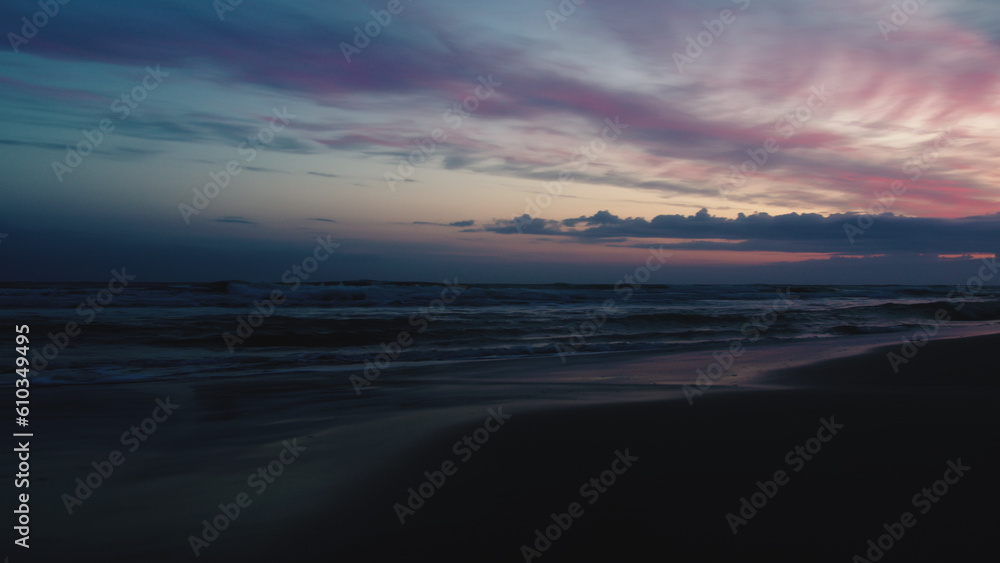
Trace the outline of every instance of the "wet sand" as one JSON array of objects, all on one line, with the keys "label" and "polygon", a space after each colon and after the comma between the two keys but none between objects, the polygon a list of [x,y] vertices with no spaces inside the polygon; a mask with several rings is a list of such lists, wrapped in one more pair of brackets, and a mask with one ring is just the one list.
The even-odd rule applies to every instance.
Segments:
[{"label": "wet sand", "polygon": [[[681,388],[715,360],[709,351],[674,354],[572,356],[565,365],[552,358],[389,369],[358,397],[342,372],[106,385],[66,385],[32,388],[37,425],[32,443],[32,556],[40,560],[87,561],[399,561],[702,561],[758,559],[772,561],[853,561],[907,511],[917,521],[884,555],[883,561],[974,561],[989,552],[998,520],[1000,452],[996,446],[997,362],[1000,334],[931,341],[897,375],[890,369],[883,340],[858,338],[750,348],[723,377],[689,403]],[[63,498],[117,448],[125,459],[69,516]],[[189,541],[243,492],[250,502],[196,557]],[[153,413],[157,397],[180,406],[130,453],[119,437]],[[938,481],[957,460],[970,468],[935,502],[912,498]],[[773,496],[733,532],[727,513],[740,517],[741,497],[752,499],[760,480]],[[429,497],[407,512],[408,490],[434,480]],[[269,464],[280,471],[262,491],[252,475]],[[569,527],[553,541],[537,540],[553,522],[552,515]],[[786,483],[768,485],[783,470]],[[821,419],[840,427],[833,436]],[[296,455],[284,452],[295,439]]]}]

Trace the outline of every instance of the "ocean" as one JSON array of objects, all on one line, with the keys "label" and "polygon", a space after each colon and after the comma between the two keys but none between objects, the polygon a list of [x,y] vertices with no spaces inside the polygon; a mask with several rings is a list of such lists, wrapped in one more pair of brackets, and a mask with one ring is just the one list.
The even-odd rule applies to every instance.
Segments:
[{"label": "ocean", "polygon": [[1000,287],[902,286],[645,285],[542,285],[462,284],[454,279],[446,284],[377,282],[371,281],[292,285],[231,281],[208,283],[129,283],[127,287],[97,283],[0,283],[0,308],[7,324],[30,324],[33,337],[31,355],[34,377],[49,383],[109,382],[166,378],[200,378],[312,371],[353,373],[365,368],[521,357],[549,357],[559,363],[571,355],[630,351],[715,349],[737,338],[746,342],[820,339],[862,334],[937,332],[937,327],[1000,325]]}]

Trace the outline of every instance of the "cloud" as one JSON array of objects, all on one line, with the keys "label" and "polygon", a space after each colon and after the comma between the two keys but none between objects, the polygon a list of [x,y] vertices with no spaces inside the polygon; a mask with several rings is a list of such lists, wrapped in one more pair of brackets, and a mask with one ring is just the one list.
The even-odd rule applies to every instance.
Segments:
[{"label": "cloud", "polygon": [[449,223],[441,223],[418,221],[411,223],[415,225],[434,226],[455,227],[470,227],[474,225],[474,220],[463,220]]},{"label": "cloud", "polygon": [[793,213],[773,216],[766,213],[741,214],[735,219],[712,216],[706,208],[693,215],[660,215],[648,220],[644,218],[620,218],[607,211],[600,211],[589,217],[581,217],[559,221],[524,216],[511,220],[496,220],[480,230],[503,234],[520,234],[570,237],[582,240],[637,238],[675,239],[663,244],[664,248],[691,250],[766,251],[808,253],[830,253],[848,255],[873,255],[891,253],[938,253],[942,254],[993,253],[1000,250],[1000,213],[954,219],[905,217],[888,213],[874,217],[849,213],[827,215]]},{"label": "cloud", "polygon": [[600,211],[589,217],[582,216],[574,219],[567,219],[562,222],[565,225],[573,227],[580,223],[584,223],[589,226],[608,224],[619,224],[624,222],[624,220],[616,216],[605,210],[606,211]]},{"label": "cloud", "polygon": [[271,173],[288,174],[287,171],[270,168],[243,165],[242,169],[250,171]]},{"label": "cloud", "polygon": [[330,178],[337,178],[341,176],[334,174],[333,174],[311,171],[306,174],[312,175]]},{"label": "cloud", "polygon": [[485,225],[481,230],[504,234],[556,235],[564,235],[568,233],[563,228],[563,224],[559,221],[549,220],[538,218],[533,218],[527,214],[526,214],[511,220],[495,219],[493,224]]},{"label": "cloud", "polygon": [[[732,3],[738,19],[681,74],[669,58],[719,12],[701,3],[642,0],[581,6],[567,25],[578,35],[554,37],[544,19],[515,5],[471,11],[459,2],[411,4],[349,62],[340,53],[339,42],[352,42],[356,28],[370,21],[370,7],[360,2],[330,6],[260,2],[240,5],[222,21],[205,3],[175,0],[140,6],[124,0],[107,0],[60,12],[59,22],[23,48],[37,58],[116,65],[116,73],[134,72],[153,61],[174,73],[170,81],[189,76],[228,88],[246,86],[272,94],[285,94],[332,111],[338,118],[292,126],[315,134],[316,142],[287,135],[276,138],[267,149],[306,155],[328,150],[377,154],[383,149],[407,150],[441,123],[442,112],[471,93],[485,73],[501,84],[438,149],[433,166],[552,181],[577,148],[598,135],[609,117],[627,124],[614,159],[602,158],[589,171],[577,170],[573,181],[654,190],[673,197],[715,194],[713,176],[746,160],[746,153],[774,134],[776,122],[807,100],[811,87],[828,83],[831,101],[790,137],[779,137],[780,148],[749,186],[731,198],[793,209],[842,209],[846,198],[900,168],[901,141],[995,111],[1000,71],[980,63],[997,57],[997,18],[983,1],[961,0],[933,13],[925,9],[890,41],[884,40],[874,23],[890,13],[887,6],[860,2],[846,8],[818,3],[754,3],[744,12]],[[977,167],[942,166],[932,173],[940,183],[899,204],[906,213],[919,214],[944,206],[951,217],[966,213],[997,184],[979,170],[996,170],[997,143],[987,131],[975,134]],[[121,131],[126,135],[153,139],[236,144],[260,123],[236,115],[183,114],[133,119]],[[63,88],[29,77],[0,79],[5,91],[57,100],[103,100],[85,88]],[[1,21],[21,21],[24,4],[0,5]],[[605,55],[592,57],[579,47],[600,44]],[[88,32],[94,21],[107,23],[100,34]],[[795,190],[803,177],[816,189]],[[821,174],[809,166],[826,162]],[[911,132],[905,136],[890,134],[901,128]]]},{"label": "cloud", "polygon": [[235,216],[228,216],[214,220],[217,222],[227,223],[248,224],[255,225],[258,223],[251,220],[243,217]]},{"label": "cloud", "polygon": [[[162,151],[123,146],[95,148],[92,153],[110,157],[128,159],[145,157],[158,154]],[[0,145],[19,146],[29,147],[50,150],[56,150],[65,153],[70,144],[62,145],[55,143],[15,140],[10,140],[0,139]]]},{"label": "cloud", "polygon": [[54,143],[22,140],[18,140],[0,139],[0,144],[12,146],[23,146],[39,148],[43,149],[65,151],[67,146]]}]

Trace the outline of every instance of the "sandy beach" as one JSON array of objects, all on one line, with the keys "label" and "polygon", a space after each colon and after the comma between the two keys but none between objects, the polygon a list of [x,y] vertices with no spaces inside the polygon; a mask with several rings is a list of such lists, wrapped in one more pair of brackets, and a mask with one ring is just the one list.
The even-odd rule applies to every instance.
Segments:
[{"label": "sandy beach", "polygon": [[[682,387],[695,381],[695,370],[714,361],[711,353],[574,356],[564,365],[554,358],[471,363],[387,372],[358,396],[341,373],[108,385],[65,385],[35,389],[38,410],[46,413],[33,438],[32,546],[44,560],[89,561],[280,560],[303,561],[594,561],[713,560],[848,561],[865,553],[907,511],[916,519],[885,553],[893,561],[940,560],[967,561],[992,538],[998,489],[993,476],[1000,465],[995,441],[996,367],[990,353],[1000,334],[931,341],[900,375],[892,373],[885,354],[898,346],[863,337],[749,348],[725,377],[688,402]],[[943,478],[951,463],[971,467],[934,502],[913,497]],[[143,441],[121,434],[153,417],[166,418]],[[77,487],[103,468],[107,472],[84,500]],[[156,410],[158,399],[175,406],[169,416]],[[545,374],[545,383],[530,383],[533,374]]]}]

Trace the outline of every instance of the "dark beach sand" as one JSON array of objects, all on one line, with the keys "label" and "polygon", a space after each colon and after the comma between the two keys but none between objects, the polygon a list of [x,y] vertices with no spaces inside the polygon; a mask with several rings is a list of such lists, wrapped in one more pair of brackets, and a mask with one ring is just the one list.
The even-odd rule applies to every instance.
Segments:
[{"label": "dark beach sand", "polygon": [[[484,362],[419,369],[392,368],[357,398],[343,373],[104,385],[33,386],[31,557],[37,561],[194,561],[188,539],[244,491],[253,501],[197,559],[205,561],[524,561],[520,549],[574,501],[585,511],[536,561],[850,561],[908,510],[917,520],[881,561],[992,561],[1000,512],[997,360],[1000,334],[932,341],[896,375],[873,339],[843,339],[774,347],[761,344],[736,361],[735,370],[689,405],[678,389],[712,361],[710,353],[576,356],[564,365],[553,359]],[[182,405],[70,516],[60,498],[113,449],[125,450],[118,437],[151,413],[157,397]],[[725,518],[780,469],[790,480],[734,536]],[[458,470],[401,526],[393,508],[448,459]],[[295,438],[306,449],[258,496],[246,477],[277,457],[284,441]],[[483,424],[488,409],[501,406],[511,417],[464,463],[451,445]],[[913,495],[943,477],[949,459],[972,467],[925,515],[910,502]],[[581,485],[610,468],[618,450],[639,458],[592,505],[580,494]],[[823,417],[845,426],[795,473],[785,454],[815,436]],[[13,562],[27,559],[10,548]]]}]

